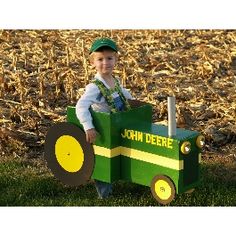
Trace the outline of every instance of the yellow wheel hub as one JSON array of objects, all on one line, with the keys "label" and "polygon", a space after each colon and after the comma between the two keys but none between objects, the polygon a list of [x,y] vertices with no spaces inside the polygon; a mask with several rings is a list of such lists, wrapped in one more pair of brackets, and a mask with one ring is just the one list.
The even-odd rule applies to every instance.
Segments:
[{"label": "yellow wheel hub", "polygon": [[157,195],[160,199],[165,200],[169,199],[171,195],[171,188],[169,184],[164,180],[158,180],[155,184],[155,191]]},{"label": "yellow wheel hub", "polygon": [[84,160],[84,155],[83,150],[79,142],[73,137],[69,135],[64,135],[57,139],[55,146],[55,154],[58,162],[61,166],[63,168],[67,171],[70,172],[75,172],[79,171],[83,164]]}]

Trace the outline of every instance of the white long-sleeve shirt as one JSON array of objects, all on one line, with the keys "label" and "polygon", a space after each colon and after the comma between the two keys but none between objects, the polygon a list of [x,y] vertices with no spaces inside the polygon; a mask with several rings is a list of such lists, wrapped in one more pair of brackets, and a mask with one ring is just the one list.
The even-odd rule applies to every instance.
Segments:
[{"label": "white long-sleeve shirt", "polygon": [[[76,105],[76,115],[80,122],[83,126],[85,131],[94,127],[91,114],[89,110],[90,106],[91,106],[94,111],[103,112],[110,112],[110,109],[105,99],[102,95],[98,87],[93,83],[91,83],[86,86],[85,91],[85,92],[78,101]],[[122,92],[127,99],[132,99],[132,97],[128,90],[127,90],[120,85]],[[102,77],[98,74],[96,74],[94,78],[100,80],[109,90],[110,88]]]}]

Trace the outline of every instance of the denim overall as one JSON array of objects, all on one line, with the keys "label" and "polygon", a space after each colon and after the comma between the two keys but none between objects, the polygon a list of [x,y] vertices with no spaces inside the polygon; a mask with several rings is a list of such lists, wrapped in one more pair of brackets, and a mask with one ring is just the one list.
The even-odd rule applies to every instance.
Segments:
[{"label": "denim overall", "polygon": [[[117,79],[115,79],[115,88],[113,89],[109,89],[99,80],[95,80],[94,82],[98,87],[102,95],[105,99],[111,109],[111,113],[113,113],[128,110],[130,109],[130,107],[127,100],[123,94],[119,85],[119,83]],[[95,181],[95,185],[98,195],[100,199],[107,198],[112,192],[112,184],[96,180]]]}]

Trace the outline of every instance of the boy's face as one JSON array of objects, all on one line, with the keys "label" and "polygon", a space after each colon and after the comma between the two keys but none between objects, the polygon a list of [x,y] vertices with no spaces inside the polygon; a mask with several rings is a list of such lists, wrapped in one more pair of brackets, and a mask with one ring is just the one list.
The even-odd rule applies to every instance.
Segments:
[{"label": "boy's face", "polygon": [[109,50],[105,50],[101,52],[93,52],[91,62],[92,64],[100,75],[103,76],[110,76],[112,73],[117,60],[117,54],[113,51]]}]

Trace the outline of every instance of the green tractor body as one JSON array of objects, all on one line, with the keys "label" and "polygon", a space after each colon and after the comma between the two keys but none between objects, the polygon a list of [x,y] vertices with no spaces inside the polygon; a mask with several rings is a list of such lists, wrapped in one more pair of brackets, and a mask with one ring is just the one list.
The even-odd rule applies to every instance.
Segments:
[{"label": "green tractor body", "polygon": [[[176,135],[172,137],[168,137],[168,127],[163,125],[152,124],[152,108],[150,104],[145,104],[127,111],[113,114],[96,112],[91,110],[94,125],[99,134],[93,146],[95,159],[93,172],[90,178],[110,183],[119,180],[124,180],[150,187],[155,176],[166,176],[172,181],[175,189],[175,193],[182,193],[194,188],[199,184],[199,163],[201,155],[201,150],[196,143],[199,136],[199,132],[176,128]],[[69,106],[67,110],[67,122],[71,123],[83,129],[83,128],[76,116],[75,107]],[[184,154],[181,150],[181,146],[186,142],[191,144],[191,152]]]}]

